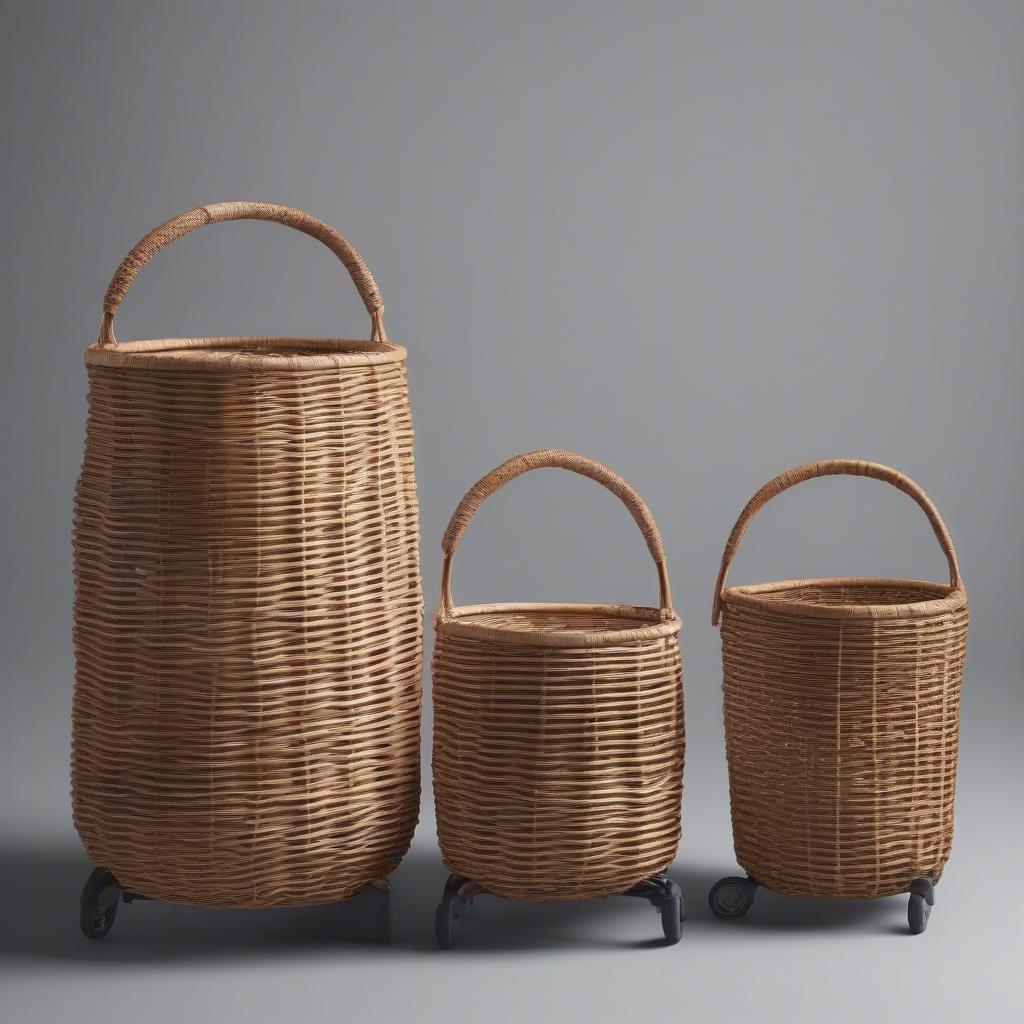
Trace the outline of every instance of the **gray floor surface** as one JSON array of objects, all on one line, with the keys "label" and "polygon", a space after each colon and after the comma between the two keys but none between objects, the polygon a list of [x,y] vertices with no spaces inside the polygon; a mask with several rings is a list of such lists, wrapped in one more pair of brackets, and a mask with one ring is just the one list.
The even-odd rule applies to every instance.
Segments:
[{"label": "gray floor surface", "polygon": [[684,890],[688,912],[683,939],[675,948],[661,946],[658,915],[643,901],[616,898],[573,905],[522,905],[481,897],[471,918],[460,923],[456,949],[442,953],[433,946],[432,915],[445,878],[428,805],[413,847],[394,879],[395,943],[387,948],[372,941],[372,926],[359,902],[309,910],[215,912],[149,903],[122,908],[112,934],[102,942],[87,942],[77,931],[77,895],[90,867],[60,809],[35,805],[4,833],[5,926],[0,934],[0,1016],[8,1022],[75,1020],[168,1022],[463,1021],[723,1021],[1020,1020],[1024,1002],[1019,864],[1022,845],[1018,783],[1024,763],[1013,722],[994,706],[965,723],[954,849],[927,933],[916,938],[907,934],[905,897],[860,903],[792,899],[761,891],[747,919],[725,924],[710,917],[706,891],[719,876],[733,871],[722,757],[715,738],[691,741],[684,809],[685,838],[671,874]]}]

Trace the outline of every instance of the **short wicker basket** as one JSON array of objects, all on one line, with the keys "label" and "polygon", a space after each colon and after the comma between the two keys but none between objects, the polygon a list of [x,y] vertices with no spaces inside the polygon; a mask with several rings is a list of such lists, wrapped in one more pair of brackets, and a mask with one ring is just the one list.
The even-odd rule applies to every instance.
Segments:
[{"label": "short wicker basket", "polygon": [[[122,262],[107,291],[98,342],[85,353],[91,390],[84,462],[75,498],[76,656],[72,768],[74,823],[93,861],[111,870],[126,891],[181,903],[226,907],[316,904],[349,897],[392,872],[408,847],[418,815],[422,616],[412,429],[402,348],[387,341],[378,286],[357,252],[332,227],[300,211],[261,203],[227,203],[195,208],[147,234]],[[232,338],[114,342],[113,316],[137,273],[162,248],[205,224],[239,219],[274,220],[324,242],[347,267],[373,320],[370,340]]]},{"label": "short wicker basket", "polygon": [[[447,868],[495,895],[524,900],[576,900],[622,893],[671,863],[679,843],[684,739],[679,633],[682,623],[672,609],[664,552],[658,528],[643,500],[623,479],[599,463],[563,450],[541,450],[515,457],[485,476],[463,497],[443,537],[444,572],[433,660],[434,741],[433,773],[440,843]],[[643,533],[659,571],[661,608],[550,604],[496,604],[454,607],[451,592],[451,560],[469,522],[487,496],[523,473],[543,466],[567,469],[595,480],[621,498]]]},{"label": "short wicker basket", "polygon": [[[907,892],[916,878],[937,881],[950,852],[957,759],[960,693],[968,625],[967,601],[950,536],[937,510],[918,485],[894,469],[868,462],[837,460],[802,465],[766,483],[744,508],[726,544],[714,601],[713,622],[721,621],[724,670],[724,710],[735,850],[738,863],[759,883],[782,893],[833,898],[869,898]],[[814,579],[725,588],[727,570],[752,517],[774,496],[804,480],[839,474],[871,477],[894,485],[922,507],[949,562],[950,585],[895,579]]]}]

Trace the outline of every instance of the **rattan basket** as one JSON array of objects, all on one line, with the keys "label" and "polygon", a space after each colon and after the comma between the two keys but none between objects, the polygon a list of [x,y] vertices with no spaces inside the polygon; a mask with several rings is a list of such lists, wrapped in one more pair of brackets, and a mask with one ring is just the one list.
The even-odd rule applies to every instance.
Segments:
[{"label": "rattan basket", "polygon": [[[75,823],[91,859],[111,870],[125,890],[179,903],[239,907],[315,904],[349,897],[392,871],[407,850],[418,815],[422,615],[412,428],[402,348],[387,341],[378,286],[357,252],[330,226],[297,210],[260,203],[223,203],[187,211],[150,232],[123,260],[106,292],[99,338],[86,354],[90,391],[84,462],[75,498],[75,642],[77,669],[73,714],[72,790]],[[370,340],[229,338],[115,342],[113,317],[136,274],[154,254],[200,226],[239,218],[276,221],[324,242],[347,267],[372,319]]]},{"label": "rattan basket", "polygon": [[[494,894],[522,900],[573,900],[621,893],[670,864],[679,843],[684,738],[679,633],[682,624],[672,608],[664,551],[658,528],[642,498],[623,479],[599,463],[563,450],[540,450],[512,458],[476,483],[456,509],[442,541],[445,561],[433,659],[434,744],[433,774],[440,845],[448,869]],[[469,522],[487,496],[523,473],[543,467],[562,467],[597,481],[622,500],[641,529],[658,569],[661,593],[660,607],[547,604],[452,605],[451,560]]]},{"label": "rattan basket", "polygon": [[[894,469],[868,462],[839,460],[802,465],[766,483],[745,507],[728,538],[716,590],[712,622],[721,624],[724,671],[724,710],[735,850],[738,862],[757,882],[782,893],[834,898],[868,898],[907,892],[916,878],[937,880],[950,852],[957,759],[960,693],[968,623],[967,601],[950,536],[936,508],[917,484]],[[924,511],[948,560],[950,584],[893,579],[814,579],[725,588],[728,568],[751,519],[772,497],[802,481],[837,474],[871,477],[892,484],[913,498]]]}]

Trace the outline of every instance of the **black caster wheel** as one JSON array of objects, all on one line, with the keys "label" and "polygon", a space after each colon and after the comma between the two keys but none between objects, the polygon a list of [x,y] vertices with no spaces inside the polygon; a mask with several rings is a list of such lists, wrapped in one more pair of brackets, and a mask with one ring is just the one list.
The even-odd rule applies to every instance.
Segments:
[{"label": "black caster wheel", "polygon": [[734,876],[729,876],[718,881],[709,892],[708,902],[713,915],[722,920],[735,920],[743,917],[750,908],[754,900],[757,884],[753,879]]},{"label": "black caster wheel", "polygon": [[661,918],[664,936],[667,944],[675,944],[680,940],[682,933],[682,924],[685,919],[685,913],[682,895],[678,885],[671,881],[665,873],[659,873],[636,884],[622,895],[645,899],[658,911]]},{"label": "black caster wheel", "polygon": [[682,926],[685,919],[685,912],[683,899],[680,893],[676,892],[666,897],[661,908],[661,917],[664,935],[668,944],[675,944],[679,942],[682,936]]},{"label": "black caster wheel", "polygon": [[921,934],[926,930],[931,911],[934,905],[934,886],[928,879],[920,878],[912,883],[908,906],[908,924],[912,934]]},{"label": "black caster wheel", "polygon": [[110,931],[114,923],[122,890],[119,882],[109,870],[97,867],[90,875],[83,889],[80,900],[80,928],[85,937],[96,940],[104,938]]},{"label": "black caster wheel", "polygon": [[435,936],[438,947],[443,950],[452,948],[454,937],[454,919],[465,915],[466,909],[471,905],[471,901],[462,899],[460,891],[470,880],[452,874],[446,882],[441,902],[435,911]]}]

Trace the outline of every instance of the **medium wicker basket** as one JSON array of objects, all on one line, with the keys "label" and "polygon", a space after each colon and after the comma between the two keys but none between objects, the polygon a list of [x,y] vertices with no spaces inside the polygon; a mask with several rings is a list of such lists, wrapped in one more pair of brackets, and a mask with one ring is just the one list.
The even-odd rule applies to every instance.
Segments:
[{"label": "medium wicker basket", "polygon": [[[721,622],[724,670],[724,712],[735,850],[738,862],[755,881],[781,893],[834,898],[870,898],[907,892],[916,878],[937,881],[951,849],[960,695],[968,622],[967,602],[950,536],[936,508],[917,484],[894,469],[868,462],[837,460],[802,465],[766,483],[744,508],[727,541],[715,594],[713,623]],[[727,570],[751,519],[771,498],[804,480],[840,474],[871,477],[894,485],[922,507],[949,562],[950,585],[899,579],[814,579],[725,588]]]},{"label": "medium wicker basket", "polygon": [[[671,864],[679,843],[684,739],[679,633],[682,623],[673,611],[661,535],[648,508],[627,482],[600,463],[563,450],[540,450],[512,458],[476,483],[457,507],[443,538],[444,572],[433,659],[434,742],[433,774],[440,845],[448,869],[496,895],[523,900],[576,900],[621,893]],[[542,467],[562,468],[596,480],[621,499],[643,533],[659,572],[661,607],[546,604],[496,604],[454,607],[451,592],[451,560],[469,522],[487,496],[521,474]]]},{"label": "medium wicker basket", "polygon": [[[91,858],[112,871],[125,890],[179,903],[226,907],[316,904],[346,898],[393,871],[408,847],[418,815],[422,616],[413,440],[403,349],[387,341],[378,286],[357,252],[330,226],[300,211],[261,203],[223,203],[184,212],[151,232],[124,259],[107,289],[98,341],[85,353],[91,391],[84,460],[75,500],[75,641],[77,668],[73,715],[72,789],[75,824]],[[205,224],[240,219],[272,220],[313,236],[334,252],[348,269],[372,319],[370,340],[229,338],[115,342],[113,316],[138,272],[159,250]]]}]

